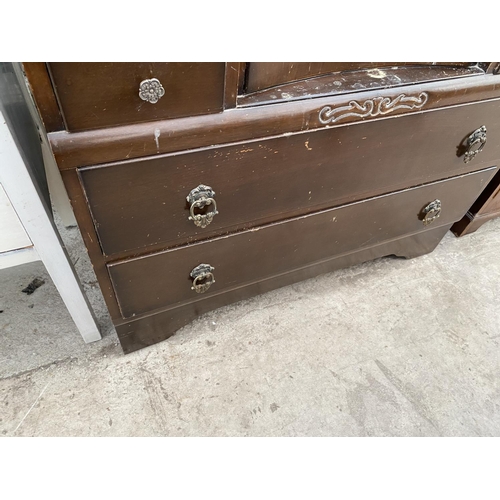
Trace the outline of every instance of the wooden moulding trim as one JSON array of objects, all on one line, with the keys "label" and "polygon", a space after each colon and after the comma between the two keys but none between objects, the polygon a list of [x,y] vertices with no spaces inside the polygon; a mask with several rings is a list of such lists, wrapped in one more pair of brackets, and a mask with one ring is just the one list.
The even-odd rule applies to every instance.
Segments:
[{"label": "wooden moulding trim", "polygon": [[[285,134],[364,122],[369,120],[394,117],[411,112],[423,112],[443,107],[500,98],[500,76],[486,75],[452,81],[408,86],[360,93],[354,95],[343,95],[247,108],[228,109],[223,113],[152,122],[75,133],[55,132],[49,134],[49,139],[60,170],[93,165],[115,161],[156,155],[249,140],[264,137],[268,138]],[[424,105],[415,110],[402,107],[383,116],[379,114],[360,119],[356,114],[346,116],[334,125],[321,123],[319,113],[324,107],[336,108],[349,105],[354,99],[361,104],[370,99],[388,97],[392,102],[403,94],[410,97],[420,96],[424,91],[427,95]]]},{"label": "wooden moulding trim", "polygon": [[65,128],[49,75],[46,64],[42,62],[22,63],[23,69],[28,81],[27,83],[29,91],[32,95],[37,107],[43,124],[47,132],[52,132],[62,130]]},{"label": "wooden moulding trim", "polygon": [[240,77],[240,72],[244,63],[226,63],[225,68],[225,80],[224,103],[224,109],[228,109],[235,108],[237,103],[238,86]]}]

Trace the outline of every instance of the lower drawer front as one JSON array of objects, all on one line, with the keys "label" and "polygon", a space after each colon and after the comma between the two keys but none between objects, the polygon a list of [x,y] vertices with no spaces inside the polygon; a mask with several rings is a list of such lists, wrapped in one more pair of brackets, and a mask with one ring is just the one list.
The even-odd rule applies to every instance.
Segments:
[{"label": "lower drawer front", "polygon": [[[496,169],[490,168],[478,172],[363,201],[216,239],[125,261],[109,264],[108,268],[122,314],[126,318],[171,306],[196,300],[325,260],[388,240],[442,225],[449,225],[461,218],[492,176]],[[193,290],[193,279],[190,273],[201,264],[212,266],[215,282],[202,294]],[[441,200],[441,215],[427,226],[423,221],[425,208],[435,200]],[[195,284],[208,284],[213,280],[210,275],[206,280],[199,279]]]}]

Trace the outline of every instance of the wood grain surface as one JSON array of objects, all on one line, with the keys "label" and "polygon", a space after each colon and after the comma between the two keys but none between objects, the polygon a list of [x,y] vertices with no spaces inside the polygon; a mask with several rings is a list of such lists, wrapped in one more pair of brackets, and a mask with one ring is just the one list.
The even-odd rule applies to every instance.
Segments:
[{"label": "wood grain surface", "polygon": [[[220,112],[223,108],[225,68],[225,63],[88,63],[49,63],[49,69],[66,125],[67,129],[73,131],[109,127],[125,124]],[[139,89],[141,81],[152,78],[159,79],[166,93],[159,101],[153,104],[139,98]]]},{"label": "wood grain surface", "polygon": [[[163,247],[184,244],[337,205],[449,177],[492,165],[500,155],[500,100],[427,113],[417,113],[386,120],[292,135],[277,138],[114,164],[105,166],[80,169],[80,174],[103,251],[107,255],[124,256],[141,251],[154,251]],[[190,209],[185,197],[201,183],[213,188],[219,213],[210,225],[203,229],[188,220]],[[484,123],[488,127],[489,139],[482,153],[466,165],[459,149],[464,138]]]},{"label": "wood grain surface", "polygon": [[[422,222],[422,211],[431,202],[439,198],[443,207],[441,216],[432,223],[437,226],[449,225],[461,218],[474,198],[496,171],[494,167],[475,173],[364,201],[294,219],[152,255],[110,264],[108,268],[122,314],[125,318],[184,303],[203,299],[208,296],[285,273],[314,263],[400,237],[428,229]],[[205,294],[198,294],[191,289],[192,283],[190,272],[203,262],[214,267],[215,283]]]},{"label": "wood grain surface", "polygon": [[[319,113],[326,105],[333,108],[347,106],[353,99],[353,95],[339,95],[278,104],[231,109],[221,113],[158,121],[77,133],[57,132],[49,134],[49,139],[60,169],[73,168],[192,149],[245,141],[303,131],[344,126],[353,123],[383,120],[408,113],[414,114],[416,110],[398,109],[386,117],[370,117],[348,116],[339,123],[324,125],[319,120]],[[364,92],[356,96],[357,101],[363,103],[370,99],[387,98],[393,100],[402,94],[419,96],[423,91],[429,95],[422,112],[426,112],[449,106],[483,102],[477,117],[493,116],[495,111],[490,112],[490,107],[495,107],[500,96],[500,75],[486,75],[460,79]],[[407,144],[399,144],[403,149]]]},{"label": "wood grain surface", "polygon": [[[117,332],[123,349],[126,354],[167,339],[179,329],[207,312],[229,304],[322,274],[346,267],[357,265],[367,261],[390,255],[412,258],[420,256],[430,252],[437,246],[448,230],[450,226],[442,226],[437,228],[426,231],[340,256],[274,277],[269,279],[254,283],[223,293],[210,296],[203,300],[189,303],[158,313],[131,320],[115,322]],[[335,286],[334,279],[331,286]]]}]

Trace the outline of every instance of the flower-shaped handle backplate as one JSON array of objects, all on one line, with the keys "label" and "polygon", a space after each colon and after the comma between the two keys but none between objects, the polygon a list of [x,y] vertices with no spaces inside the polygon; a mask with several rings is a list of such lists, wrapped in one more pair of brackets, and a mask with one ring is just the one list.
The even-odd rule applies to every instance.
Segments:
[{"label": "flower-shaped handle backplate", "polygon": [[157,102],[165,93],[165,91],[159,80],[155,78],[143,80],[140,84],[139,93],[140,98],[145,101],[149,102],[153,104]]}]

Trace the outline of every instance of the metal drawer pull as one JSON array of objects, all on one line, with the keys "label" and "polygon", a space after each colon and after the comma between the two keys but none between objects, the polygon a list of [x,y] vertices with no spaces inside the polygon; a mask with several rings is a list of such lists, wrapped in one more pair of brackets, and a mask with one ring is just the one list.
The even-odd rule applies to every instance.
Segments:
[{"label": "metal drawer pull", "polygon": [[425,207],[422,212],[423,216],[422,220],[424,225],[429,225],[440,216],[441,212],[441,202],[438,198]]},{"label": "metal drawer pull", "polygon": [[486,143],[487,137],[486,133],[487,131],[486,126],[482,126],[469,135],[466,142],[466,151],[464,157],[464,162],[467,163],[471,161],[477,155],[482,151]]},{"label": "metal drawer pull", "polygon": [[157,102],[165,93],[165,91],[159,80],[155,78],[143,80],[140,84],[139,93],[140,98],[145,101],[149,102],[153,104]]},{"label": "metal drawer pull", "polygon": [[[200,185],[192,190],[187,197],[187,200],[190,205],[190,216],[187,220],[193,221],[196,226],[203,228],[207,227],[213,220],[214,216],[218,214],[217,205],[214,199],[215,193],[210,186]],[[195,208],[201,209],[209,205],[213,205],[213,210],[205,214],[195,214],[194,212]]]},{"label": "metal drawer pull", "polygon": [[193,279],[193,286],[190,288],[198,293],[204,293],[209,289],[211,285],[215,283],[215,279],[213,274],[214,268],[208,264],[200,264],[190,272],[190,275]]}]

